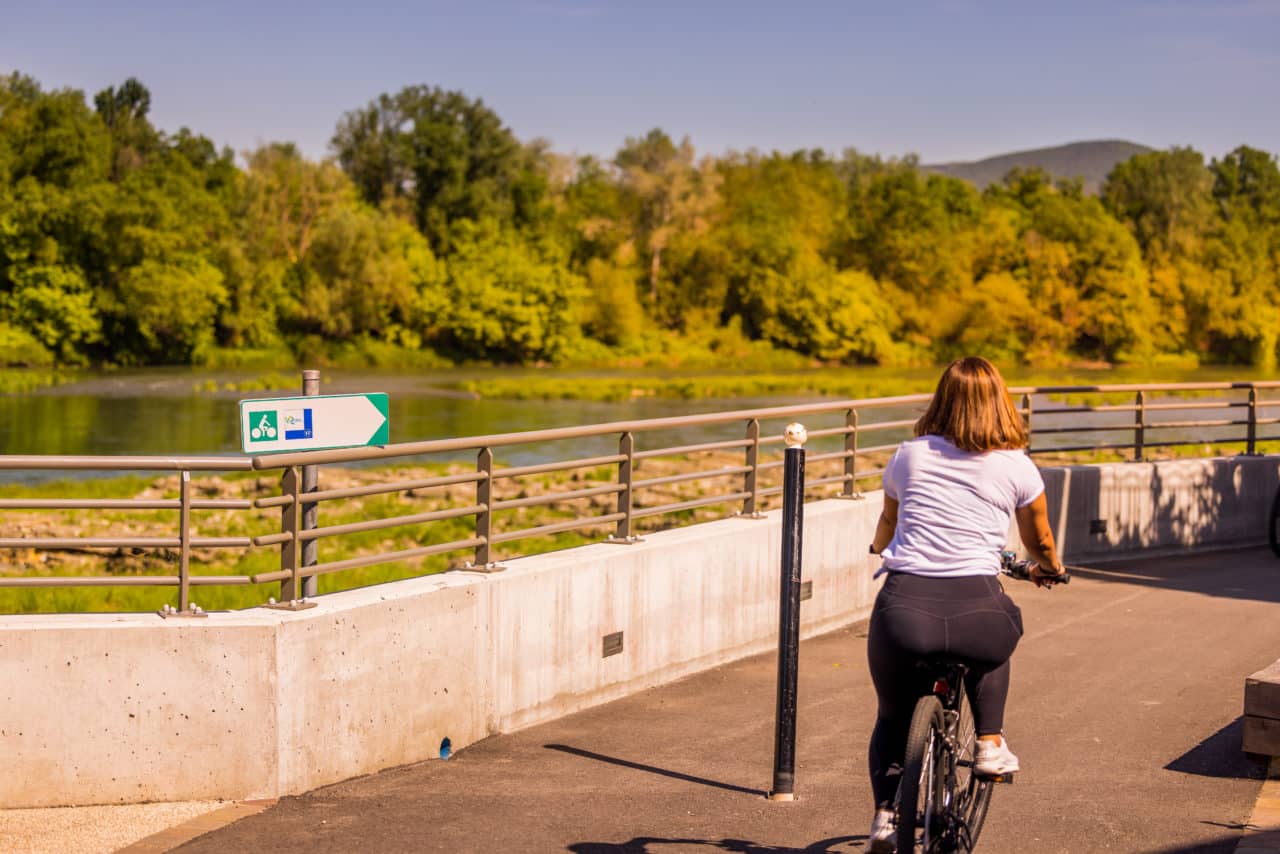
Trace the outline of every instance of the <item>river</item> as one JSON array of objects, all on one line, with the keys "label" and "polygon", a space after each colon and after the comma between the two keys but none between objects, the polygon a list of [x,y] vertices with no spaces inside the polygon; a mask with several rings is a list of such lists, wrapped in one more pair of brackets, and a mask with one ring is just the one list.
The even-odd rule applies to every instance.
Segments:
[{"label": "river", "polygon": [[[248,374],[214,373],[183,369],[154,369],[90,374],[74,382],[25,394],[0,396],[0,454],[131,455],[239,455],[238,400],[277,396],[288,392],[238,392],[225,387],[248,378]],[[696,399],[692,400],[648,397],[619,401],[483,399],[442,388],[461,374],[416,375],[325,371],[322,394],[385,392],[390,396],[391,442],[534,430],[542,428],[800,403],[819,399],[812,395]],[[574,449],[528,446],[510,449],[499,456],[513,464],[614,452],[614,437],[578,441]],[[728,424],[716,428],[666,432],[644,437],[645,447],[667,446],[742,436],[742,425]],[[1246,368],[1205,370],[1159,380],[1220,380],[1249,378]],[[913,418],[912,409],[876,411],[870,420]],[[1036,400],[1040,427],[1057,421],[1046,410],[1053,403]],[[1090,382],[1135,381],[1134,375],[1097,374]],[[32,473],[0,472],[0,480],[32,480]],[[1132,415],[1119,412],[1108,423],[1132,423]],[[894,373],[910,378],[919,390],[920,371]],[[1161,414],[1171,421],[1178,413]],[[483,379],[484,373],[466,375]]]}]

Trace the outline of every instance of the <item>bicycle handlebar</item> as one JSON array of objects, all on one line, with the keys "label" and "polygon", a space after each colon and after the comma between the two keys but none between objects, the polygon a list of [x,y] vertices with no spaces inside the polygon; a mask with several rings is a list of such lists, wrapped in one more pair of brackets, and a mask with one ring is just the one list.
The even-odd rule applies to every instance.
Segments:
[{"label": "bicycle handlebar", "polygon": [[[1010,551],[1000,551],[1000,558],[1001,562],[1000,571],[1005,574],[1019,580],[1029,581],[1034,580],[1030,570],[1038,564],[1033,560],[1018,560],[1014,552]],[[1066,584],[1070,582],[1070,573],[1064,570],[1060,576],[1039,576],[1042,580],[1051,584]]]}]

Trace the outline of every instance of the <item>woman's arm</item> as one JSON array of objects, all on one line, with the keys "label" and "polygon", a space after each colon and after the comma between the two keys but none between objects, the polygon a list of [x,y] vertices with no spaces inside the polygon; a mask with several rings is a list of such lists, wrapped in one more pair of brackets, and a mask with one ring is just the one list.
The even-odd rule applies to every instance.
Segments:
[{"label": "woman's arm", "polygon": [[898,516],[899,504],[898,500],[885,494],[883,500],[883,509],[878,519],[875,533],[871,546],[872,552],[878,554],[889,544],[895,533]]},{"label": "woman's arm", "polygon": [[1038,586],[1042,586],[1041,579],[1061,575],[1065,570],[1057,556],[1054,540],[1047,516],[1046,496],[1042,493],[1029,504],[1017,509],[1015,514],[1021,539],[1029,554],[1038,564],[1032,570],[1032,576]]}]

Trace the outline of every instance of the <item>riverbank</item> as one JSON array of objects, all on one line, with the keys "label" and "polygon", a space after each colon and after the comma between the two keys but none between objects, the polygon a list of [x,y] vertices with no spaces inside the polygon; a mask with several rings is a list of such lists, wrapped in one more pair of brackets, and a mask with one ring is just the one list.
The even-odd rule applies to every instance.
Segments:
[{"label": "riverbank", "polygon": [[[371,384],[399,396],[521,401],[534,400],[621,402],[645,398],[687,401],[744,398],[870,398],[932,391],[942,366],[906,367],[848,366],[784,363],[770,365],[727,359],[714,363],[632,366],[437,366],[421,369],[321,367],[322,393],[335,386],[345,392],[352,382]],[[0,395],[57,395],[227,398],[252,394],[298,393],[301,369],[283,365],[264,370],[239,367],[194,368],[184,367],[107,370],[0,370]],[[1280,373],[1249,370],[1236,366],[1115,366],[1104,364],[1082,364],[1051,370],[1028,366],[1001,366],[1008,383],[1019,386],[1086,386],[1125,383],[1267,380],[1280,378]]]}]

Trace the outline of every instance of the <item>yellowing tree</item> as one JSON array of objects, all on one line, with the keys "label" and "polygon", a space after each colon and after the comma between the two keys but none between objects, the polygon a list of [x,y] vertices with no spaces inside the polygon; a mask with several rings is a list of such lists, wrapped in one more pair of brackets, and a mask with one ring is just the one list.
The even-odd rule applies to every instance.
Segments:
[{"label": "yellowing tree", "polygon": [[657,317],[659,312],[659,285],[662,273],[663,254],[676,236],[682,233],[700,234],[706,229],[717,203],[720,178],[711,161],[695,162],[695,150],[686,136],[678,146],[661,130],[655,128],[642,138],[630,138],[615,157],[626,211],[630,218],[638,247],[648,262],[648,299],[651,312]]}]

